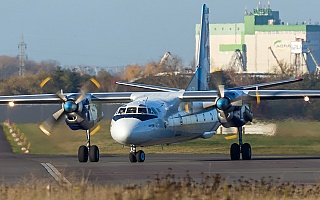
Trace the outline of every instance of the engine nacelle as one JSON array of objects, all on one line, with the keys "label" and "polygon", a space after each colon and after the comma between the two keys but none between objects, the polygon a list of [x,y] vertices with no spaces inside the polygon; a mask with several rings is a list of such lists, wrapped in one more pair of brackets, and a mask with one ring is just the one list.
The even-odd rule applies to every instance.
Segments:
[{"label": "engine nacelle", "polygon": [[218,114],[218,118],[220,122],[223,126],[227,128],[230,127],[239,127],[244,125],[248,122],[251,122],[253,119],[253,113],[249,108],[249,106],[245,104],[246,105],[232,107],[226,111],[222,111],[218,109],[217,108]]}]

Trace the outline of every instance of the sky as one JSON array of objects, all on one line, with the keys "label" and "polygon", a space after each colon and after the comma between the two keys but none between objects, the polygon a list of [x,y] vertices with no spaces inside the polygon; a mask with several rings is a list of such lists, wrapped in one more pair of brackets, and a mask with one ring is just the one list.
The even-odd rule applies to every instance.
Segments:
[{"label": "sky", "polygon": [[[181,58],[184,65],[190,65],[194,57],[195,47],[195,25],[200,22],[200,17],[202,4],[206,3],[210,10],[209,23],[229,23],[242,22],[245,9],[251,11],[258,6],[258,0],[212,0],[208,1],[198,0],[92,0],[57,0],[53,1],[35,0],[0,0],[0,22],[1,26],[0,39],[0,55],[17,56],[19,52],[18,45],[23,35],[27,47],[26,52],[28,59],[38,62],[45,60],[57,60],[61,66],[72,66],[77,65],[106,67],[136,64],[142,65],[152,61],[159,61],[167,51]],[[280,12],[280,17],[283,22],[298,23],[311,20],[313,24],[320,21],[320,0],[270,0],[272,9]],[[267,0],[261,0],[261,6],[267,6]]]}]

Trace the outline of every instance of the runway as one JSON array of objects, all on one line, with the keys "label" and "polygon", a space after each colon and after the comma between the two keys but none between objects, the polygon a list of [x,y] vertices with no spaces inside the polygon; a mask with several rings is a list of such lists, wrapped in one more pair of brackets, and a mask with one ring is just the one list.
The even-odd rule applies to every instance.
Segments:
[{"label": "runway", "polygon": [[92,184],[144,184],[157,178],[164,177],[169,174],[173,174],[177,180],[189,176],[194,180],[200,183],[205,177],[220,174],[227,183],[232,183],[240,179],[248,180],[274,179],[278,179],[283,182],[289,182],[297,184],[315,184],[320,182],[320,156],[316,155],[253,155],[251,160],[245,160],[231,161],[229,155],[213,154],[149,154],[146,151],[146,161],[143,163],[130,163],[127,155],[101,155],[99,163],[79,163],[76,155],[23,155],[13,154],[9,145],[5,138],[1,127],[0,132],[0,183],[6,184],[27,183],[38,179],[47,183],[63,183],[71,185],[79,185],[82,181]]},{"label": "runway", "polygon": [[224,178],[226,182],[231,183],[240,179],[249,180],[249,179],[258,180],[264,177],[267,181],[271,177],[275,180],[279,178],[282,182],[290,182],[298,184],[314,184],[319,183],[320,177],[320,157],[312,156],[297,156],[293,155],[289,156],[253,156],[253,159],[249,161],[231,161],[228,155],[203,154],[186,155],[182,154],[174,155],[147,155],[145,163],[130,163],[127,155],[102,155],[101,160],[97,163],[79,163],[76,156],[67,156],[61,155],[57,156],[47,155],[26,155],[2,154],[0,157],[0,168],[2,169],[0,173],[0,180],[5,183],[13,184],[23,180],[38,179],[36,180],[56,181],[53,177],[43,165],[47,163],[51,165],[72,185],[79,185],[81,181],[86,180],[91,184],[144,184],[155,179],[157,177],[164,177],[168,174],[174,174],[177,179],[189,176],[197,182],[201,182],[207,176],[212,176],[219,174]]}]

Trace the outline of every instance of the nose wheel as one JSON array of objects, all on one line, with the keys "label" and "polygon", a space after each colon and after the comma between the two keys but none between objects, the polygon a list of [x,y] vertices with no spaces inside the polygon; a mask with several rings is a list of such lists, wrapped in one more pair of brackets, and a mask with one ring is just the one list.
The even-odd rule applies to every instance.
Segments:
[{"label": "nose wheel", "polygon": [[246,143],[242,144],[242,137],[243,129],[242,127],[238,127],[238,132],[239,144],[235,143],[232,144],[230,148],[230,154],[231,160],[239,160],[240,158],[240,154],[242,154],[242,159],[245,160],[251,160],[251,147],[249,143]]},{"label": "nose wheel", "polygon": [[81,145],[78,150],[78,161],[81,162],[87,162],[89,158],[90,163],[91,162],[98,162],[99,160],[99,150],[98,146],[94,145],[90,146],[90,130],[86,130],[87,141],[87,145]]},{"label": "nose wheel", "polygon": [[141,150],[137,151],[136,150],[136,146],[134,145],[132,145],[131,148],[129,155],[129,159],[131,163],[142,162],[146,161],[145,160],[145,155],[144,151]]}]

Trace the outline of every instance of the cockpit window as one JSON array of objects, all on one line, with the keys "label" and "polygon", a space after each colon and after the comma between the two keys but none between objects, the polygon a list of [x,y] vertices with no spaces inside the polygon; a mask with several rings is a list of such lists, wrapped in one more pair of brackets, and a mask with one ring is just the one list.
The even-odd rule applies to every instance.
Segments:
[{"label": "cockpit window", "polygon": [[156,109],[152,107],[151,110],[152,112],[150,113],[157,115],[157,113]]},{"label": "cockpit window", "polygon": [[120,107],[117,112],[117,114],[121,115],[128,114],[135,114],[137,113],[142,114],[146,114],[157,115],[157,113],[158,113],[156,109],[152,107],[150,108],[148,108],[144,105],[140,105],[137,107]]},{"label": "cockpit window", "polygon": [[120,109],[119,107],[118,114],[124,114],[126,109],[125,107],[121,107]]},{"label": "cockpit window", "polygon": [[137,109],[136,107],[128,107],[126,113],[136,113]]},{"label": "cockpit window", "polygon": [[145,114],[147,114],[147,108],[145,107],[139,107],[138,109],[138,113]]}]

